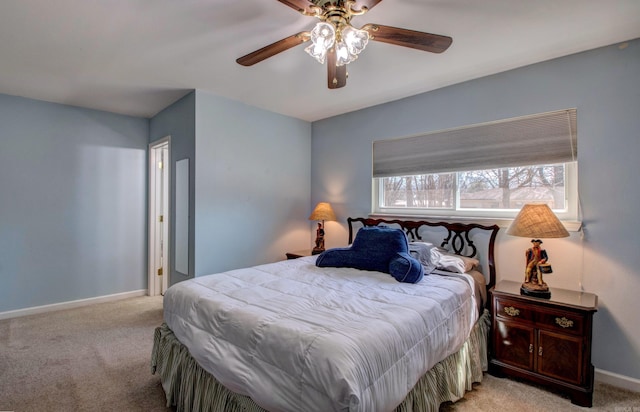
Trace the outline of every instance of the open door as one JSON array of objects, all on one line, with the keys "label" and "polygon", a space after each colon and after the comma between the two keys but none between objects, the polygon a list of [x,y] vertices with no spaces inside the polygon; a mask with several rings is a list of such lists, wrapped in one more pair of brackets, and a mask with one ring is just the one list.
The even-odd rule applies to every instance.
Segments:
[{"label": "open door", "polygon": [[169,229],[170,225],[169,200],[170,154],[170,137],[166,137],[149,145],[149,197],[149,269],[148,292],[149,296],[163,295],[169,284],[169,255],[168,251],[169,245]]}]

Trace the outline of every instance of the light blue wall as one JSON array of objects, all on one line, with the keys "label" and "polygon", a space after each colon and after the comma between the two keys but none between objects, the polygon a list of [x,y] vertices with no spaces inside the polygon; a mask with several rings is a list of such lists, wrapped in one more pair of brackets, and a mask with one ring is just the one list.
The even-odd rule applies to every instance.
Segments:
[{"label": "light blue wall", "polygon": [[[371,142],[378,139],[397,137],[530,114],[575,107],[578,114],[578,132],[579,186],[585,226],[584,239],[574,235],[563,248],[573,252],[561,257],[581,262],[576,269],[585,289],[598,294],[600,305],[594,321],[593,363],[597,368],[640,380],[640,324],[637,320],[640,304],[637,293],[640,288],[640,260],[638,250],[640,235],[640,221],[637,217],[640,192],[637,176],[637,166],[640,153],[640,40],[634,40],[625,48],[614,45],[482,78],[390,103],[316,122],[312,126],[312,203],[325,199],[333,203],[340,220],[369,213],[371,209]],[[520,267],[498,267],[498,279],[521,273]],[[509,240],[500,236],[496,253],[500,257],[500,249]],[[335,245],[339,245],[336,239],[327,239]]]},{"label": "light blue wall", "polygon": [[[0,312],[147,289],[147,149],[149,143],[170,135],[172,163],[184,158],[190,158],[190,277],[228,269],[284,259],[285,252],[309,247],[311,234],[309,221],[311,124],[200,92],[191,92],[149,120],[8,96],[0,94],[0,285]],[[171,284],[186,279],[172,268]],[[172,167],[171,190],[175,193],[175,171]],[[170,254],[175,250],[175,239],[170,240]]]},{"label": "light blue wall", "polygon": [[9,96],[0,94],[0,312],[138,290],[147,289],[146,226],[146,152],[148,133],[148,120]]},{"label": "light blue wall", "polygon": [[[175,195],[175,162],[184,159],[189,159],[190,178],[190,216],[194,217],[195,193],[195,166],[196,162],[195,155],[195,119],[196,95],[194,90],[159,113],[150,120],[149,142],[154,142],[170,135],[170,154],[171,160],[170,193]],[[171,285],[194,276],[194,267],[195,257],[194,248],[195,240],[194,219],[189,219],[189,274],[183,274],[175,270],[175,226],[176,218],[175,213],[176,207],[175,196],[170,195],[170,235],[169,250],[171,270],[169,281]]]},{"label": "light blue wall", "polygon": [[284,259],[286,252],[310,247],[310,227],[307,219],[310,212],[310,171],[311,127],[310,123],[270,112],[200,91],[196,91],[196,150],[195,267],[197,276]]},{"label": "light blue wall", "polygon": [[[171,135],[172,173],[170,191],[175,194],[175,162],[185,158],[190,159],[190,212],[189,277],[205,275],[229,269],[254,265],[283,259],[287,251],[303,249],[310,246],[310,227],[306,218],[310,212],[309,200],[311,127],[310,123],[265,111],[201,91],[194,91],[156,115],[150,122],[150,143]],[[170,283],[174,284],[187,278],[176,271],[173,262]],[[175,236],[171,235],[170,257],[175,257]],[[175,212],[175,199],[172,195],[171,210]],[[175,226],[175,215],[172,211],[172,230]]]}]

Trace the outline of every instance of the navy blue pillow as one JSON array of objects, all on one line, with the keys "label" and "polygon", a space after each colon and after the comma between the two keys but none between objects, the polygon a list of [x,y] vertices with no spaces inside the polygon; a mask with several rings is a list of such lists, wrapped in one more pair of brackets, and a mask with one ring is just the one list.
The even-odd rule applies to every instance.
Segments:
[{"label": "navy blue pillow", "polygon": [[392,258],[389,264],[389,272],[398,282],[413,283],[417,283],[423,279],[424,273],[424,269],[421,263],[407,253],[401,252],[403,253],[397,253],[396,257]]},{"label": "navy blue pillow", "polygon": [[[315,264],[320,267],[349,267],[364,270],[377,271],[392,274],[398,281],[415,283],[422,279],[424,272],[420,263],[408,254],[408,241],[404,232],[400,229],[377,227],[363,227],[358,231],[351,247],[329,249],[319,255]],[[390,266],[393,261],[393,270]]]}]

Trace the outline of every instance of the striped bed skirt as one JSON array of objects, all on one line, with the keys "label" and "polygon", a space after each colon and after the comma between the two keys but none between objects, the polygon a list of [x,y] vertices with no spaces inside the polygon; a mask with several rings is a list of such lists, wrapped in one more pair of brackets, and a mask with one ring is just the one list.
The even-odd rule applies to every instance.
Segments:
[{"label": "striped bed skirt", "polygon": [[[159,375],[166,397],[168,407],[174,406],[177,412],[201,411],[222,412],[267,412],[248,397],[235,393],[227,389],[197,364],[187,349],[175,336],[165,323],[155,329],[154,342],[151,359],[151,371]],[[394,412],[437,412],[441,403],[449,401],[455,402],[463,397],[466,391],[472,390],[472,383],[480,382],[488,366],[487,356],[488,336],[490,325],[490,314],[486,309],[474,326],[469,337],[460,350],[438,363],[421,378]]]}]

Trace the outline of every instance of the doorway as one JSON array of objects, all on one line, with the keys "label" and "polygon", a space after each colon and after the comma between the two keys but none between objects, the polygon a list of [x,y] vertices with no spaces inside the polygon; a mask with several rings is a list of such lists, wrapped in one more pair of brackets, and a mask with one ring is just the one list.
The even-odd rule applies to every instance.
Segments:
[{"label": "doorway", "polygon": [[148,292],[149,296],[163,295],[169,284],[170,267],[169,262],[169,229],[170,225],[169,200],[170,157],[170,137],[168,136],[149,145],[149,179],[148,183],[149,215],[149,255]]}]

